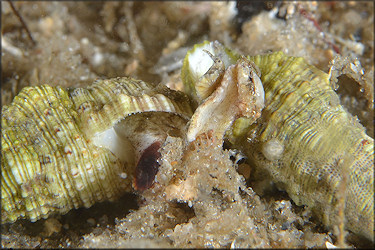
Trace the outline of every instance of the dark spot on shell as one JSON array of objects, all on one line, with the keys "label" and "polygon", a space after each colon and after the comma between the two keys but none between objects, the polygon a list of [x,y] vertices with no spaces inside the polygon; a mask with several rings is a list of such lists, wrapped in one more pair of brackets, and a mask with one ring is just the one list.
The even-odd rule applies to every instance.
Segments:
[{"label": "dark spot on shell", "polygon": [[154,182],[155,177],[158,171],[159,165],[158,160],[161,156],[159,150],[162,144],[158,141],[152,144],[147,148],[143,152],[138,162],[135,172],[135,177],[134,188],[138,191],[143,191],[151,187]]}]

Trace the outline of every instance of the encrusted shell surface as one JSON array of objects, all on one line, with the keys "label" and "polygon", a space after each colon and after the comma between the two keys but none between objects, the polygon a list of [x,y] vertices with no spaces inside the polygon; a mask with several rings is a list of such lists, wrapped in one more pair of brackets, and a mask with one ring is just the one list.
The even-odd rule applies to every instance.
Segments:
[{"label": "encrusted shell surface", "polygon": [[129,78],[116,78],[105,80],[99,80],[87,88],[80,88],[67,90],[59,87],[51,87],[47,85],[24,88],[15,98],[11,104],[2,108],[2,116],[1,203],[2,207],[1,211],[2,223],[12,222],[20,218],[27,218],[33,221],[47,217],[53,213],[66,213],[73,208],[83,207],[89,207],[96,202],[107,200],[113,200],[123,193],[131,189],[132,180],[134,169],[134,154],[131,149],[131,144],[125,140],[119,144],[126,149],[112,152],[113,147],[112,142],[106,142],[106,132],[110,131],[108,140],[113,140],[112,127],[126,117],[135,113],[154,111],[170,112],[186,120],[192,115],[189,99],[183,94],[169,89],[163,86],[156,86],[137,80]]},{"label": "encrusted shell surface", "polygon": [[[313,209],[325,225],[331,227],[339,223],[340,200],[345,200],[345,208],[346,228],[373,241],[374,227],[374,215],[373,211],[374,201],[374,140],[367,135],[364,127],[340,105],[340,101],[329,81],[329,75],[313,66],[307,64],[303,58],[287,56],[280,51],[272,54],[248,57],[259,69],[265,93],[265,105],[260,117],[255,123],[247,118],[240,118],[235,121],[231,130],[227,132],[227,137],[234,145],[245,153],[257,168],[258,173],[266,170],[277,185],[286,191],[297,205],[307,205]],[[194,89],[193,79],[198,82],[202,74],[191,67],[192,61],[191,54],[199,49],[203,50],[208,46],[206,42],[196,46],[187,54],[182,71],[182,77],[187,91],[193,91],[192,97],[199,98]],[[221,46],[216,44],[220,52],[214,51],[219,58],[235,58],[236,54]]]}]

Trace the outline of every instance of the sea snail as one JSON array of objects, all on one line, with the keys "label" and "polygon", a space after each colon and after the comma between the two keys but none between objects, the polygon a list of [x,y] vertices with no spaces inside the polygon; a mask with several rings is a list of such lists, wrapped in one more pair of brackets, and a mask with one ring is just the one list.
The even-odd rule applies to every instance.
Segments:
[{"label": "sea snail", "polygon": [[[331,227],[338,224],[339,199],[345,196],[345,225],[347,229],[374,242],[374,140],[367,135],[364,127],[340,105],[340,100],[331,86],[328,74],[306,63],[303,58],[287,56],[280,51],[266,55],[250,56],[246,59],[254,64],[253,69],[260,78],[265,94],[264,107],[260,106],[256,112],[261,112],[260,116],[251,116],[237,117],[230,129],[226,130],[226,138],[237,148],[243,151],[259,172],[266,171],[279,188],[286,190],[296,204],[309,206],[327,227]],[[207,41],[197,45],[187,53],[182,69],[182,77],[187,93],[198,103],[205,103],[210,97],[206,92],[215,93],[212,86],[219,85],[216,81],[222,81],[222,74],[210,74],[211,78],[204,75],[207,70],[216,69],[224,71],[237,64],[242,57],[219,43]],[[261,88],[251,93],[254,97],[253,104],[261,103]],[[192,119],[196,116],[199,106]]]},{"label": "sea snail", "polygon": [[[15,98],[11,104],[2,108],[1,206],[1,215],[2,223],[13,222],[21,217],[35,221],[41,218],[45,218],[54,213],[64,214],[73,208],[92,206],[96,201],[113,200],[123,193],[131,190],[132,183],[137,190],[143,190],[151,186],[157,170],[158,151],[167,135],[180,136],[192,112],[188,98],[181,92],[173,91],[162,85],[155,86],[133,78],[115,78],[106,80],[98,80],[86,88],[66,89],[46,85],[24,88]],[[137,175],[133,182],[133,174]]]},{"label": "sea snail", "polygon": [[[243,57],[237,65],[226,69],[222,61],[217,61],[212,69],[201,79],[203,85],[213,79],[217,84],[203,94],[207,97],[206,104],[202,103],[192,119],[191,101],[184,93],[171,90],[162,85],[153,86],[142,81],[129,78],[117,78],[97,81],[87,88],[65,89],[46,85],[25,88],[18,94],[10,105],[2,108],[2,217],[2,223],[13,222],[20,218],[25,218],[35,221],[55,213],[65,214],[73,208],[92,206],[96,201],[113,200],[126,191],[131,191],[132,186],[139,191],[145,190],[152,185],[158,168],[159,150],[167,136],[189,137],[189,141],[194,140],[195,136],[211,129],[222,137],[234,118],[240,116],[253,116],[254,111],[259,116],[259,111],[264,105],[264,96],[259,77],[250,70],[251,62]],[[260,104],[254,108],[250,93],[254,88],[255,81],[257,90],[261,91]],[[199,126],[206,123],[208,113],[215,114],[212,126]],[[233,112],[226,116],[219,115],[229,106]],[[233,104],[228,96],[241,101]],[[206,51],[212,60],[219,58]],[[254,82],[248,83],[248,77],[254,78]],[[189,120],[189,132],[186,131]],[[221,78],[216,81],[217,75]]]},{"label": "sea snail", "polygon": [[[252,57],[242,57],[217,42],[205,42],[197,45],[187,53],[182,69],[181,75],[187,93],[196,109],[193,115],[189,99],[182,93],[170,90],[162,85],[155,86],[129,78],[119,78],[97,81],[91,87],[67,90],[57,87],[44,86],[24,88],[10,105],[2,108],[2,212],[2,222],[11,222],[23,217],[34,221],[56,212],[63,214],[74,208],[82,206],[88,207],[98,201],[112,200],[123,192],[129,191],[132,185],[139,191],[151,186],[157,167],[158,150],[167,136],[186,136],[187,141],[192,141],[200,134],[212,129],[215,136],[225,138],[235,147],[243,151],[258,171],[267,171],[275,183],[287,192],[297,205],[306,205],[312,208],[326,226],[331,227],[337,222],[338,201],[344,192],[346,225],[348,229],[373,241],[374,223],[373,207],[374,183],[373,175],[374,153],[374,140],[366,135],[364,127],[341,106],[339,99],[329,83],[329,75],[306,63],[303,58],[289,57],[280,52]],[[146,137],[142,132],[146,127],[149,132]],[[164,119],[157,119],[155,113]]]}]

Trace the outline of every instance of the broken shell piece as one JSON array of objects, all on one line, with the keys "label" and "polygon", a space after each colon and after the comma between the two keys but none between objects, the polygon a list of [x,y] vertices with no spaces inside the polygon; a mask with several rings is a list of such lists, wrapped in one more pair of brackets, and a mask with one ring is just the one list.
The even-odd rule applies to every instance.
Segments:
[{"label": "broken shell piece", "polygon": [[264,92],[261,82],[250,61],[242,56],[235,65],[230,65],[226,70],[222,78],[217,87],[210,96],[205,99],[201,105],[197,108],[190,121],[187,136],[189,142],[193,141],[197,135],[205,133],[212,130],[215,137],[220,140],[224,138],[225,133],[236,119],[242,117],[250,118],[253,123],[259,117],[261,111],[264,106]]},{"label": "broken shell piece", "polygon": [[173,200],[175,199],[179,201],[187,202],[192,201],[198,197],[198,191],[197,178],[194,176],[190,176],[192,177],[189,177],[185,180],[181,180],[177,183],[171,184],[167,186],[165,190],[166,198],[169,200]]},{"label": "broken shell piece", "polygon": [[188,52],[184,60],[184,64],[181,71],[181,76],[186,90],[190,96],[194,99],[196,104],[200,104],[196,110],[190,122],[187,137],[189,142],[193,141],[198,134],[205,133],[212,130],[216,137],[222,138],[237,118],[242,122],[235,123],[235,127],[244,130],[238,124],[244,124],[241,119],[245,119],[247,124],[251,124],[260,116],[260,112],[264,106],[264,92],[262,84],[260,80],[260,71],[254,63],[245,58],[240,56],[226,48],[217,41],[211,42],[206,42],[196,45],[193,49]]},{"label": "broken shell piece", "polygon": [[[212,42],[206,41],[202,43],[195,45],[193,49],[189,50],[185,57],[181,71],[181,78],[184,84],[185,92],[193,99],[196,104],[201,103],[202,100],[207,97],[210,93],[206,92],[198,83],[200,78],[207,73],[212,66],[213,66],[215,61],[212,57],[219,59],[222,63],[225,69],[236,62],[239,56],[233,52],[227,49],[221,44],[217,41]],[[217,63],[214,67],[215,67],[221,70],[221,63]]]},{"label": "broken shell piece", "polygon": [[225,66],[222,60],[218,57],[216,57],[206,50],[203,50],[210,56],[214,63],[212,65],[206,73],[198,79],[198,80],[195,84],[195,88],[197,95],[198,98],[200,102],[205,99],[216,89],[218,84],[221,82],[223,75],[225,71]]}]

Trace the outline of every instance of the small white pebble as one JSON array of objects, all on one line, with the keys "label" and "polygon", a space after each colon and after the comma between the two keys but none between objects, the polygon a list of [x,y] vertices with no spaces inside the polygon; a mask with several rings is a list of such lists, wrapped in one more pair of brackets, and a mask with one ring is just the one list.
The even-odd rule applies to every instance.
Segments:
[{"label": "small white pebble", "polygon": [[85,37],[81,39],[81,43],[84,45],[90,44],[89,43],[89,41],[87,37]]},{"label": "small white pebble", "polygon": [[274,138],[265,143],[262,148],[262,152],[265,157],[269,160],[272,161],[280,159],[283,153],[284,149],[284,147],[280,141]]},{"label": "small white pebble", "polygon": [[101,64],[104,58],[103,54],[99,52],[98,52],[94,54],[92,63],[93,63],[94,66],[97,66]]}]

